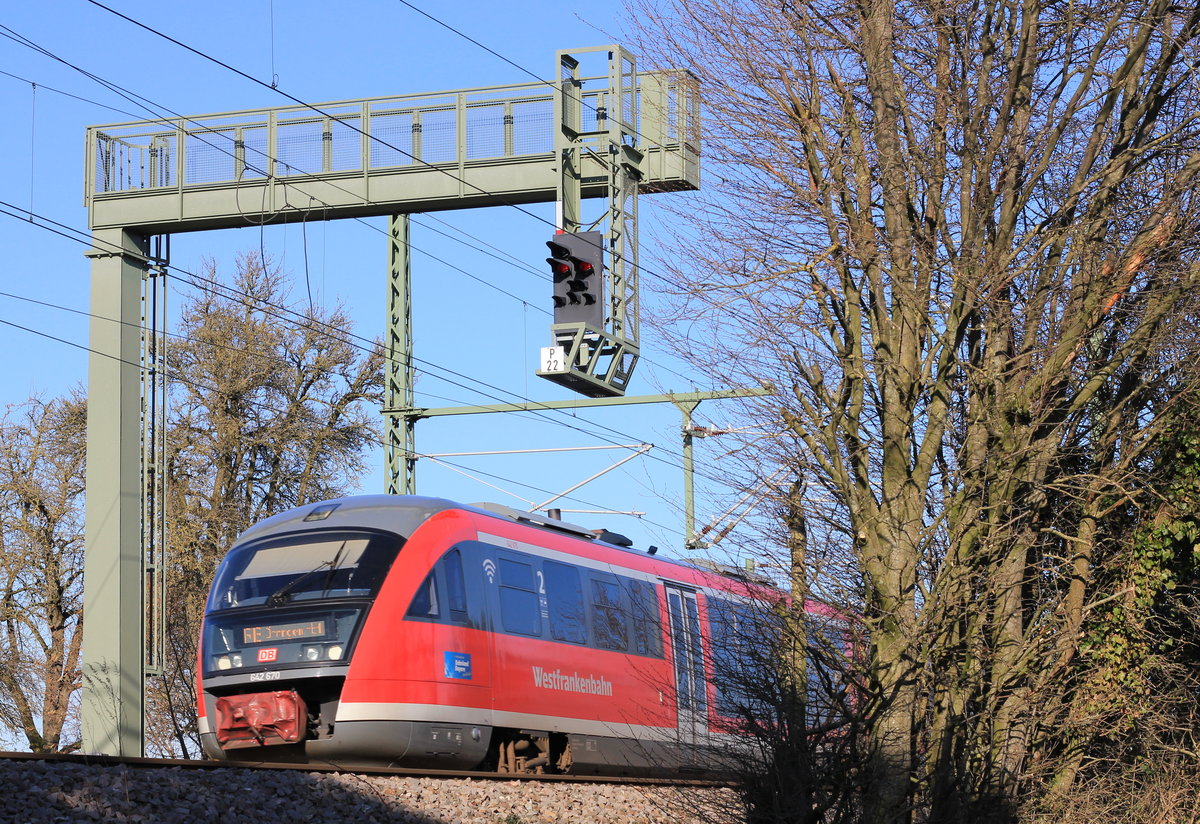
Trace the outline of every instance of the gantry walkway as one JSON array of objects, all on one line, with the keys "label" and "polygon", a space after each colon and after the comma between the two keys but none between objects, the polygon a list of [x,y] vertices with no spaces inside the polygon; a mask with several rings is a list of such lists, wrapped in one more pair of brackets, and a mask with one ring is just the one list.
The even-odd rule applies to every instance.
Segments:
[{"label": "gantry walkway", "polygon": [[[534,83],[464,90],[94,126],[88,129],[84,195],[91,229],[118,228],[152,234],[223,228],[286,213],[288,220],[317,220],[554,201],[560,174],[554,151],[555,112],[553,84]],[[699,185],[698,93],[694,79],[682,71],[638,74],[638,149],[643,152],[640,189],[643,193],[695,190]],[[580,173],[583,197],[605,197],[609,180],[608,158],[584,155]],[[584,92],[582,106],[584,132],[606,130],[607,91]]]}]

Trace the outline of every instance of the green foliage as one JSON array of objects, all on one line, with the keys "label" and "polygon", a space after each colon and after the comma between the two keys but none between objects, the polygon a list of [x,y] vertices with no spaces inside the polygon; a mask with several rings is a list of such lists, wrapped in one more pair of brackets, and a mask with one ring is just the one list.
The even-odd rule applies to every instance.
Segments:
[{"label": "green foliage", "polygon": [[1195,429],[1195,414],[1187,414],[1165,435],[1155,457],[1157,485],[1152,491],[1158,503],[1135,529],[1106,572],[1113,595],[1094,609],[1080,646],[1081,658],[1088,671],[1083,703],[1091,712],[1107,716],[1114,727],[1125,730],[1133,729],[1144,715],[1159,709],[1160,696],[1155,689],[1156,679],[1174,651],[1186,643],[1189,619],[1180,602],[1187,601],[1183,591],[1195,582],[1200,541],[1200,436]]}]

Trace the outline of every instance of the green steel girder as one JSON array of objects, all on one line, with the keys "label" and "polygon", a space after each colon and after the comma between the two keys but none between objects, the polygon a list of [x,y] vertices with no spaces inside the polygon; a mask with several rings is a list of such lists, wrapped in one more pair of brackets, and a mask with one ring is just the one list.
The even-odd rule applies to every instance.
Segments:
[{"label": "green steel girder", "polygon": [[638,360],[639,350],[635,342],[612,336],[581,323],[551,325],[551,332],[555,341],[552,347],[543,348],[540,368],[536,374],[585,396],[593,398],[623,395]]},{"label": "green steel girder", "polygon": [[[415,375],[412,350],[411,260],[409,238],[410,220],[408,215],[395,215],[389,219],[389,270],[387,308],[387,343],[385,355],[385,403],[387,407],[409,407],[414,401]],[[386,439],[385,454],[388,494],[415,494],[415,421],[392,415],[385,415]]]},{"label": "green steel girder", "polygon": [[771,386],[741,389],[675,393],[642,396],[610,397],[539,402],[531,401],[523,403],[461,406],[455,407],[400,407],[382,409],[384,413],[419,419],[476,414],[486,414],[564,409],[575,410],[598,407],[633,405],[655,403],[696,404],[703,400],[766,396],[775,391]]},{"label": "green steel girder", "polygon": [[[102,125],[87,129],[84,199],[91,228],[137,229],[151,235],[243,226],[247,216],[268,217],[286,213],[289,220],[320,220],[557,201],[561,177],[551,129],[556,83],[533,83],[433,93],[240,111],[183,118]],[[636,94],[641,106],[640,133],[645,150],[640,187],[645,193],[695,190],[699,187],[698,86],[686,71],[639,73]],[[610,171],[607,159],[589,151],[579,158],[580,196],[603,199],[609,195]],[[588,110],[611,108],[606,90],[584,93]]]},{"label": "green steel girder", "polygon": [[91,307],[86,472],[83,647],[81,724],[84,751],[133,757],[142,756],[144,639],[143,634],[143,548],[142,501],[144,492],[141,453],[142,415],[141,383],[142,331],[142,278],[149,262],[147,236],[132,231],[106,230],[93,233]]}]

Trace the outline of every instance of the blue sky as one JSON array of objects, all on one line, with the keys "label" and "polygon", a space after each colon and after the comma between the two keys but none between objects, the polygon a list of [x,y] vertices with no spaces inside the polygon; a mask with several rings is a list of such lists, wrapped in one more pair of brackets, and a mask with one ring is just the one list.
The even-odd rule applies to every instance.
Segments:
[{"label": "blue sky", "polygon": [[[83,231],[88,224],[82,203],[84,132],[88,125],[144,119],[151,115],[66,64],[14,41],[20,36],[73,65],[171,111],[189,115],[286,105],[287,99],[81,0],[50,0],[37,4],[8,4],[0,24],[0,96],[6,116],[0,135],[0,201]],[[397,0],[333,4],[296,0],[211,0],[203,4],[106,0],[106,5],[309,103],[527,82],[531,76]],[[537,348],[548,344],[550,284],[544,261],[547,224],[510,207],[415,216],[413,229],[414,351],[418,358],[472,378],[446,382],[431,371],[418,378],[417,405],[433,407],[570,398],[572,394],[535,376]],[[645,518],[572,514],[569,519],[626,533],[640,546],[652,544],[681,555],[682,531],[679,414],[675,407],[642,405],[568,415],[496,415],[426,420],[417,425],[417,450],[432,453],[654,443],[657,449],[581,489],[563,508],[645,511]],[[0,276],[0,322],[0,336],[0,346],[8,354],[0,380],[0,404],[20,403],[33,394],[51,396],[86,382],[89,269],[84,245],[9,215],[0,215],[0,238],[6,264]],[[387,259],[383,219],[181,234],[172,239],[172,266],[198,273],[205,257],[231,272],[237,254],[263,248],[293,276],[299,297],[307,274],[317,302],[346,305],[364,336],[384,333]],[[621,3],[597,0],[589,3],[412,3],[540,78],[553,77],[555,50],[617,43],[626,24]],[[495,485],[539,501],[595,473],[624,454],[617,450],[453,459],[469,472],[490,473]],[[644,325],[641,363],[628,395],[713,388],[686,371]],[[492,500],[524,508],[522,500],[424,460],[418,468],[418,492],[467,501]],[[655,256],[647,244],[664,229],[655,199],[642,198],[643,265]],[[728,490],[702,476],[697,479],[701,523],[718,510]],[[382,450],[378,451],[361,492],[383,491]],[[710,474],[722,446],[713,439],[698,444],[699,463]],[[653,278],[643,278],[643,303],[650,312],[660,300]],[[721,405],[710,401],[700,408],[701,424],[721,415]],[[524,265],[504,261],[479,241],[502,249]],[[553,221],[552,205],[527,210]],[[180,287],[170,298],[177,305],[188,292]]]}]

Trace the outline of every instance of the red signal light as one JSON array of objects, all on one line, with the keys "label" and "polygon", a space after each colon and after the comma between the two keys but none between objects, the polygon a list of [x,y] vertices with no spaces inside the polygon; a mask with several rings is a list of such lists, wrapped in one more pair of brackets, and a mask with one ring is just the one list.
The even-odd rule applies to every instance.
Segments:
[{"label": "red signal light", "polygon": [[546,243],[551,255],[547,260],[551,268],[554,286],[552,295],[556,323],[583,323],[599,329],[603,324],[604,318],[601,297],[603,293],[602,272],[603,265],[602,236],[598,231],[560,233]]}]

